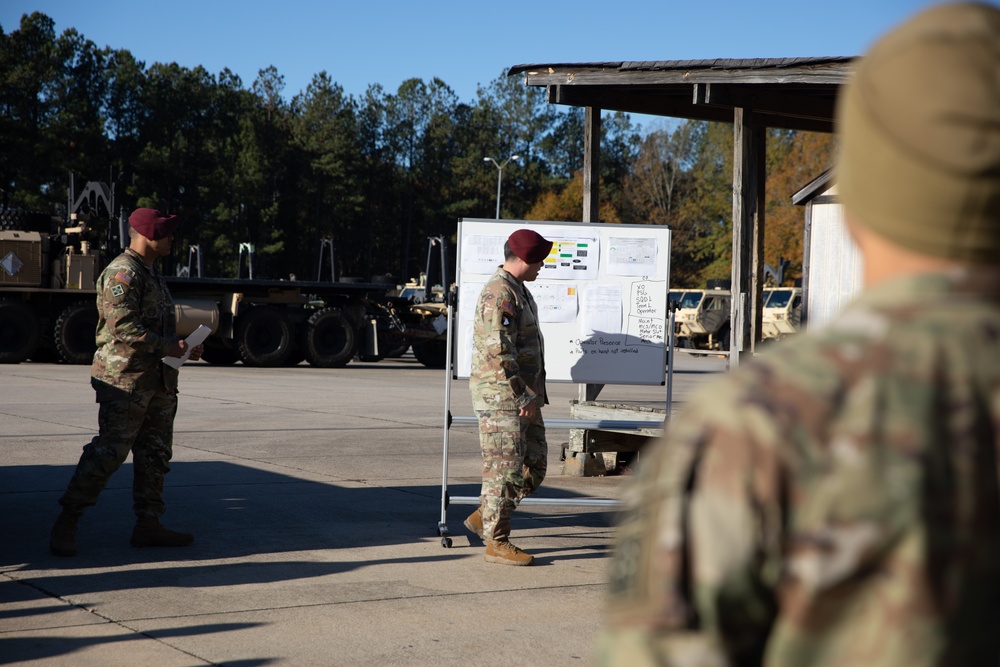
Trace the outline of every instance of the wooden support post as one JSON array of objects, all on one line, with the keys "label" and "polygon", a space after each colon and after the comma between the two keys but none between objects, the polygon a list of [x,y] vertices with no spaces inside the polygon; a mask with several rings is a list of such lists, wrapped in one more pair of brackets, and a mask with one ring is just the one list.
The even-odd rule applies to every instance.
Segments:
[{"label": "wooden support post", "polygon": [[738,366],[741,351],[752,351],[761,339],[762,297],[764,220],[765,152],[766,133],[764,128],[747,124],[748,110],[737,107],[734,111],[733,235],[730,361],[731,370]]},{"label": "wooden support post", "polygon": [[[599,185],[600,163],[601,109],[587,106],[585,109],[584,136],[583,201],[582,222],[599,222]],[[579,398],[583,401],[591,401],[595,400],[603,388],[604,384],[588,384],[580,386]]]},{"label": "wooden support post", "polygon": [[583,190],[583,222],[599,222],[599,184],[600,162],[601,114],[600,108],[586,107],[585,112],[584,145]]}]

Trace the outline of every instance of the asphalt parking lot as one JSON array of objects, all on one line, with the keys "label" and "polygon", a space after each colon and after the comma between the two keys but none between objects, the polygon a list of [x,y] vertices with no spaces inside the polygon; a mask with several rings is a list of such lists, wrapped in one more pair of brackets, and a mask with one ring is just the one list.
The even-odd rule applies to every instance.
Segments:
[{"label": "asphalt parking lot", "polygon": [[[614,517],[611,509],[582,506],[523,506],[514,517],[512,541],[537,557],[534,567],[517,568],[485,564],[482,545],[461,526],[469,507],[453,505],[446,515],[454,546],[444,549],[436,532],[440,517],[445,405],[445,372],[425,368],[409,356],[370,364],[355,362],[342,369],[218,367],[199,362],[183,367],[172,471],[167,477],[165,526],[195,533],[196,543],[184,549],[131,549],[131,463],[126,463],[80,523],[77,557],[59,559],[48,552],[48,532],[80,450],[96,431],[96,410],[87,367],[28,363],[0,368],[0,664],[133,666],[260,665],[592,665]],[[549,431],[549,475],[537,496],[553,498],[614,498],[625,478],[562,476],[559,455],[568,431]],[[478,495],[480,454],[474,427],[454,427],[449,431],[448,488],[453,495]],[[725,367],[724,359],[678,355],[673,398],[681,403],[691,388]],[[578,385],[553,384],[546,417],[567,418]],[[601,398],[663,400],[664,387],[606,387]],[[451,414],[472,415],[466,383],[452,383]]]}]

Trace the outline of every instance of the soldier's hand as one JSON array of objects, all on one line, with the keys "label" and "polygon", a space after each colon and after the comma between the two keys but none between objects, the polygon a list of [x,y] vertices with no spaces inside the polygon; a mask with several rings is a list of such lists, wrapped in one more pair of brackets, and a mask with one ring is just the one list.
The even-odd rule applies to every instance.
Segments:
[{"label": "soldier's hand", "polygon": [[519,416],[524,417],[530,419],[537,417],[539,413],[539,409],[535,402],[533,401],[527,405],[523,407],[519,411]]},{"label": "soldier's hand", "polygon": [[188,348],[188,344],[183,339],[179,339],[174,343],[169,352],[167,356],[179,358],[183,356],[185,352]]},{"label": "soldier's hand", "polygon": [[204,350],[204,344],[199,344],[192,349],[191,354],[189,358],[190,361],[198,361],[201,357]]}]

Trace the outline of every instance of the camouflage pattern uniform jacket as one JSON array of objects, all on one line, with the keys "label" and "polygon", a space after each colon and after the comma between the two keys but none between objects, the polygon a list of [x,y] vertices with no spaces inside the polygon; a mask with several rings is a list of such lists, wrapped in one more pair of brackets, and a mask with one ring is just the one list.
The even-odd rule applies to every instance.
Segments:
[{"label": "camouflage pattern uniform jacket", "polygon": [[96,389],[104,385],[129,392],[165,390],[176,394],[178,371],[162,363],[161,358],[166,355],[177,340],[174,305],[165,282],[158,272],[148,267],[142,257],[131,249],[127,249],[106,267],[99,278],[97,286],[99,318],[97,332],[97,348],[92,367],[92,382]]},{"label": "camouflage pattern uniform jacket", "polygon": [[715,665],[862,666],[997,665],[1000,661],[1000,367],[1000,287],[966,275],[949,277],[924,275],[877,284],[826,328],[779,345],[702,391],[674,421],[664,441],[647,451],[626,492],[610,576],[609,625],[599,645],[601,665]]},{"label": "camouflage pattern uniform jacket", "polygon": [[537,307],[528,289],[502,268],[498,268],[483,289],[479,297],[474,318],[472,364],[470,375],[470,389],[475,411],[517,411],[534,400],[539,408],[547,403],[544,382],[544,344],[538,321]]}]

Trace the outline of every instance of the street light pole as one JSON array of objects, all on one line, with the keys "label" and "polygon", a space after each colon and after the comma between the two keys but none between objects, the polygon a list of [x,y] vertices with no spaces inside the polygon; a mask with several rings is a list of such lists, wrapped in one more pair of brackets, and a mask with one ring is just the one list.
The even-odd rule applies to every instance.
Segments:
[{"label": "street light pole", "polygon": [[504,167],[512,160],[519,160],[520,156],[515,154],[510,156],[501,163],[498,163],[497,160],[492,157],[484,157],[484,162],[492,162],[498,169],[497,199],[496,204],[496,219],[499,219],[500,213],[500,200],[502,176]]}]

